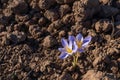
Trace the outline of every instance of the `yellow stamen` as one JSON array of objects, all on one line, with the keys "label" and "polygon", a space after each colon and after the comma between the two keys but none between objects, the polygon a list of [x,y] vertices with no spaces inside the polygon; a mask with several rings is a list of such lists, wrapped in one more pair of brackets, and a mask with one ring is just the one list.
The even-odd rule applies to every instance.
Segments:
[{"label": "yellow stamen", "polygon": [[76,43],[79,49],[80,47],[81,49],[82,43],[81,41],[76,41]]},{"label": "yellow stamen", "polygon": [[72,50],[68,47],[66,47],[66,50],[68,53],[72,53]]}]

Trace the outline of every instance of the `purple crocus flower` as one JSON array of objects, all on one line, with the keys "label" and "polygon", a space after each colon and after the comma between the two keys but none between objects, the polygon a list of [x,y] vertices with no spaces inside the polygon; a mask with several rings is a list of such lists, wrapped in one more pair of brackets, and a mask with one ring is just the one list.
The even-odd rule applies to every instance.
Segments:
[{"label": "purple crocus flower", "polygon": [[[61,41],[63,48],[59,48],[57,49],[61,52],[61,56],[60,54],[59,58],[64,59],[68,57],[70,55],[71,55],[76,52],[78,48],[75,41],[72,40],[72,36],[69,36],[68,41],[63,38],[62,39]],[[69,44],[68,42],[69,40]]]},{"label": "purple crocus flower", "polygon": [[84,38],[83,37],[81,33],[79,33],[76,37],[76,38],[73,36],[71,36],[71,40],[76,42],[78,49],[77,51],[79,52],[83,52],[85,47],[87,47],[87,46],[90,42],[92,38],[91,36],[88,36]]},{"label": "purple crocus flower", "polygon": [[86,46],[87,48],[87,46],[90,42],[92,38],[91,36],[86,36],[88,37],[83,38],[82,34],[79,33],[76,37],[76,43],[78,47],[78,51],[81,52],[85,51],[83,50]]}]

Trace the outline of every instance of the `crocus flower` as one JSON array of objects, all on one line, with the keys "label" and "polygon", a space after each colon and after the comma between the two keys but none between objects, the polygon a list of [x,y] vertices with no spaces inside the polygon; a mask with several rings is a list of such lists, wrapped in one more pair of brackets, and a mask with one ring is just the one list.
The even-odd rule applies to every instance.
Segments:
[{"label": "crocus flower", "polygon": [[[67,58],[69,55],[71,55],[77,51],[77,45],[76,45],[76,42],[72,40],[72,36],[69,36],[68,41],[63,38],[61,39],[61,43],[62,43],[63,48],[58,48],[59,51],[61,52],[61,55],[59,56],[59,58],[64,59]],[[69,42],[68,42],[69,41]]]},{"label": "crocus flower", "polygon": [[89,44],[92,38],[91,36],[86,36],[88,37],[83,38],[82,34],[79,33],[76,37],[76,38],[73,36],[71,36],[71,40],[76,42],[78,49],[77,51],[79,52],[83,52],[85,47]]}]

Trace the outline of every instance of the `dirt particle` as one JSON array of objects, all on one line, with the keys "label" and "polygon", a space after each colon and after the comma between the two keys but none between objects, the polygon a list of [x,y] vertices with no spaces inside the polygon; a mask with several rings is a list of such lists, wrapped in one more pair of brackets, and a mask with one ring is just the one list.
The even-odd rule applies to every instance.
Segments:
[{"label": "dirt particle", "polygon": [[91,8],[100,6],[99,5],[99,0],[84,0],[83,2],[85,6],[86,4],[86,7]]},{"label": "dirt particle", "polygon": [[17,15],[16,13],[15,18],[15,20],[18,22],[24,22],[30,19],[30,16],[28,15]]},{"label": "dirt particle", "polygon": [[106,4],[111,0],[99,0],[99,2],[105,5]]},{"label": "dirt particle", "polygon": [[64,2],[64,0],[57,0],[55,1],[59,4],[63,4]]},{"label": "dirt particle", "polygon": [[57,0],[55,1],[59,4],[70,3],[74,2],[76,0]]},{"label": "dirt particle", "polygon": [[74,80],[70,74],[64,73],[60,76],[60,79],[58,80]]},{"label": "dirt particle", "polygon": [[[91,19],[93,17],[93,15],[98,12],[101,9],[99,8],[100,6],[99,6],[99,3],[98,0],[85,0],[85,1],[76,1],[73,4],[72,10],[74,12],[75,18],[76,21],[83,21],[87,19]],[[90,4],[88,4],[89,2]],[[93,1],[95,1],[93,2]],[[94,2],[96,2],[94,3]]]},{"label": "dirt particle", "polygon": [[51,62],[47,60],[44,61],[43,60],[41,64],[40,62],[40,71],[44,72],[47,68],[48,64],[49,66]]},{"label": "dirt particle", "polygon": [[69,14],[65,15],[62,19],[62,21],[63,23],[69,25],[67,24],[71,25],[69,24],[74,24],[75,21],[74,18],[73,14]]},{"label": "dirt particle", "polygon": [[120,25],[117,25],[116,27],[119,31],[120,29]]},{"label": "dirt particle", "polygon": [[37,63],[33,62],[29,64],[30,68],[33,69],[35,68],[36,64]]},{"label": "dirt particle", "polygon": [[2,46],[7,45],[11,44],[10,43],[10,41],[5,35],[3,38],[2,36],[2,40],[1,44]]},{"label": "dirt particle", "polygon": [[31,0],[30,5],[31,8],[35,10],[38,10],[39,6],[38,7],[39,0]]},{"label": "dirt particle", "polygon": [[102,19],[104,20],[100,20],[94,24],[96,25],[95,26],[96,32],[108,32],[112,29],[112,25],[110,21],[107,19]]},{"label": "dirt particle", "polygon": [[11,4],[13,12],[16,14],[24,14],[28,12],[28,4],[23,0],[13,0],[13,3]]},{"label": "dirt particle", "polygon": [[75,26],[74,24],[71,28],[72,32],[76,32],[77,33],[82,32],[83,27],[82,24],[83,23],[77,22],[76,21]]},{"label": "dirt particle", "polygon": [[99,80],[103,78],[104,75],[105,74],[100,71],[97,72],[93,70],[89,70],[83,77],[82,80]]},{"label": "dirt particle", "polygon": [[34,38],[39,38],[41,35],[41,31],[39,26],[37,25],[30,25],[29,27],[29,31]]},{"label": "dirt particle", "polygon": [[4,25],[0,25],[0,32],[3,32],[5,29]]},{"label": "dirt particle", "polygon": [[8,39],[12,42],[16,44],[17,43],[19,43],[25,41],[26,37],[25,33],[23,32],[14,31],[14,32],[7,34],[7,39]]},{"label": "dirt particle", "polygon": [[64,30],[63,30],[59,32],[59,36],[60,38],[65,36],[66,34]]},{"label": "dirt particle", "polygon": [[111,64],[112,68],[111,66],[111,70],[115,75],[118,71],[118,65],[117,61],[113,60]]},{"label": "dirt particle", "polygon": [[55,4],[55,0],[39,0],[39,7],[42,9],[48,9],[53,5]]},{"label": "dirt particle", "polygon": [[43,46],[49,48],[50,47],[54,47],[52,46],[56,45],[56,41],[52,36],[48,36],[44,38]]},{"label": "dirt particle", "polygon": [[69,5],[65,4],[66,5],[61,5],[59,9],[59,11],[62,18],[65,14],[66,16],[66,12],[67,14],[71,9]]},{"label": "dirt particle", "polygon": [[25,25],[28,26],[37,24],[37,22],[35,20],[31,19],[29,21],[25,22]]},{"label": "dirt particle", "polygon": [[[116,80],[116,79],[113,74],[107,74],[104,73],[100,71],[89,70],[83,77],[82,80],[104,80],[102,79],[109,80]],[[111,77],[109,76],[111,75]]]},{"label": "dirt particle", "polygon": [[59,17],[59,16],[58,12],[54,9],[48,9],[50,10],[46,10],[44,14],[45,17],[49,20],[53,22],[54,21],[58,19]]},{"label": "dirt particle", "polygon": [[14,31],[21,31],[21,29],[23,25],[22,23],[18,23],[20,24],[15,24],[14,27]]},{"label": "dirt particle", "polygon": [[64,3],[71,3],[75,1],[76,0],[64,0]]},{"label": "dirt particle", "polygon": [[46,22],[46,18],[42,17],[38,20],[38,24],[42,26],[43,24],[44,26]]},{"label": "dirt particle", "polygon": [[97,68],[97,66],[100,62],[101,64],[102,58],[102,56],[100,56],[96,58],[93,62],[93,66]]},{"label": "dirt particle", "polygon": [[77,21],[81,21],[84,17],[84,8],[82,7],[82,3],[79,1],[75,1],[73,4],[72,10],[74,13],[76,22]]},{"label": "dirt particle", "polygon": [[88,35],[90,35],[94,37],[97,35],[95,31],[93,29],[91,30],[86,31],[90,34]]},{"label": "dirt particle", "polygon": [[3,10],[4,17],[5,16],[11,18],[12,16],[13,11],[9,8],[7,8]]},{"label": "dirt particle", "polygon": [[48,32],[52,34],[53,33],[57,30],[61,28],[63,25],[62,21],[61,20],[57,20],[55,21],[49,25],[49,27],[47,29]]}]

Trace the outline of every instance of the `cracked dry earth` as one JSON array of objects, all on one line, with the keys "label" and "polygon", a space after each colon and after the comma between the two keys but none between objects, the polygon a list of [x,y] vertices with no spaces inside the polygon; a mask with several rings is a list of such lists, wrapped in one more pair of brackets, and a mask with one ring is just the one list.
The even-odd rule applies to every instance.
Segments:
[{"label": "cracked dry earth", "polygon": [[[0,80],[120,80],[120,0],[0,0]],[[83,53],[79,54],[78,65],[76,68],[72,67],[71,61],[73,60],[71,56],[63,60],[59,59],[60,52],[58,51],[58,47],[62,46],[60,41],[62,37],[67,38],[68,35],[75,35],[79,33],[82,33],[84,37],[88,35],[92,35],[92,40],[88,47],[87,47]]]}]

